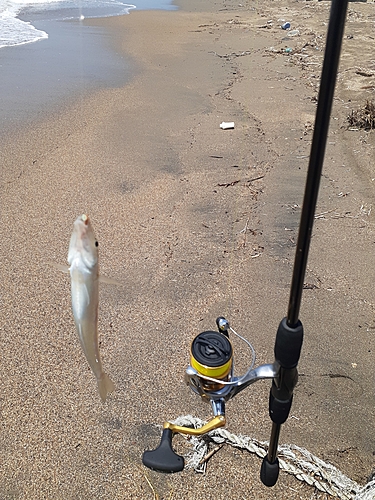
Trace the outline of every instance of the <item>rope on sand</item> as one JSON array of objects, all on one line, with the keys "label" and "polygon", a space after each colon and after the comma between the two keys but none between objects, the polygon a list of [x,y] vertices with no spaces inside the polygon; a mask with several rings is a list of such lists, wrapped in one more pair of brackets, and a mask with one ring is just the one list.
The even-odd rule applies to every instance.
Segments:
[{"label": "rope on sand", "polygon": [[[323,461],[305,449],[292,444],[279,446],[278,453],[280,468],[286,472],[293,475],[299,480],[305,482],[323,492],[342,500],[375,500],[375,479],[363,486],[352,480],[339,471],[336,467]],[[268,442],[262,442],[247,436],[238,436],[220,427],[202,436],[190,436],[189,441],[193,446],[193,450],[186,455],[186,467],[194,468],[198,472],[205,472],[207,462],[206,458],[210,442],[217,444],[228,444],[234,447],[246,450],[262,458],[267,454]],[[205,422],[190,415],[180,417],[174,421],[175,424],[194,428],[202,427]]]}]

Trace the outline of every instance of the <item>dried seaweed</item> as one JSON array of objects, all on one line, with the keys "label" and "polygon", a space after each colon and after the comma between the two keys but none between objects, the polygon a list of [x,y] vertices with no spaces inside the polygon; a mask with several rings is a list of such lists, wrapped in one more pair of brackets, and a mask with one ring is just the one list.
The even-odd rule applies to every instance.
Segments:
[{"label": "dried seaweed", "polygon": [[351,114],[348,117],[349,127],[353,127],[368,130],[375,129],[375,105],[373,101],[367,100],[365,105],[361,108],[357,110],[352,110]]}]

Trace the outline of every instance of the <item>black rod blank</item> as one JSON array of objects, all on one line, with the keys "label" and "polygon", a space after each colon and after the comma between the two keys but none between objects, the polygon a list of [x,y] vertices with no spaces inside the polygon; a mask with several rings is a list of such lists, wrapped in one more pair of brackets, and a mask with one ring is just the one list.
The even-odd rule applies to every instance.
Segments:
[{"label": "black rod blank", "polygon": [[297,324],[302,296],[302,292],[312,231],[323,163],[334,91],[336,80],[346,15],[348,0],[332,0],[326,44],[316,116],[306,184],[294,265],[287,317],[287,324],[292,327]]}]

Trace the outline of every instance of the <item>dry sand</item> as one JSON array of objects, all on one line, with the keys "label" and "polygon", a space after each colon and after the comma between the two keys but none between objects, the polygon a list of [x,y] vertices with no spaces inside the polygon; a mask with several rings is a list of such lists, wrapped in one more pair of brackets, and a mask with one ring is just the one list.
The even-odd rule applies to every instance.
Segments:
[{"label": "dry sand", "polygon": [[[235,329],[254,344],[258,364],[272,361],[276,327],[286,312],[330,2],[275,1],[270,3],[243,1],[182,1],[178,12],[133,12],[128,16],[88,22],[106,27],[113,35],[113,47],[132,57],[136,68],[134,80],[124,88],[104,90],[68,104],[61,111],[3,141],[1,187],[1,436],[0,499],[193,499],[254,498],[258,500],[329,498],[284,472],[273,489],[266,489],[259,481],[260,458],[225,445],[209,462],[205,476],[189,470],[170,476],[150,471],[141,465],[142,450],[158,445],[162,421],[189,414],[208,420],[211,409],[190,392],[183,381],[191,339],[203,329],[214,329],[217,315],[226,315]],[[374,196],[374,132],[347,130],[346,116],[374,95],[375,81],[373,4],[350,3],[328,143],[301,311],[306,333],[299,370],[301,375],[290,418],[282,429],[281,442],[302,446],[364,485],[374,471],[374,257],[375,239]],[[103,365],[116,383],[116,391],[101,405],[94,379],[79,348],[71,312],[69,279],[47,263],[65,264],[73,220],[82,212],[90,213],[100,244],[102,273],[120,281],[122,286],[102,285],[100,292],[100,334]],[[271,425],[268,415],[269,382],[259,382],[227,404],[228,430],[263,440],[269,439]],[[235,341],[236,372],[246,370],[247,351]],[[300,34],[291,38],[280,27],[280,19],[288,20]],[[220,130],[221,121],[235,121],[235,130]]]}]

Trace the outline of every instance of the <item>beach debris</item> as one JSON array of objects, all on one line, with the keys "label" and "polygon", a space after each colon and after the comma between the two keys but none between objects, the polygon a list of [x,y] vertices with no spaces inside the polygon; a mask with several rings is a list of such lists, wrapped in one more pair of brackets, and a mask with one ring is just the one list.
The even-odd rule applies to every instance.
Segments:
[{"label": "beach debris", "polygon": [[268,20],[267,23],[257,26],[255,26],[259,29],[265,29],[263,28],[269,29],[273,27],[273,23],[272,19],[270,20]]},{"label": "beach debris", "polygon": [[219,54],[216,52],[210,51],[209,53],[214,55],[220,58],[224,58],[229,60],[234,57],[239,57],[246,56],[252,54],[252,51],[244,51],[236,53],[233,52],[229,54]]},{"label": "beach debris", "polygon": [[71,282],[71,295],[73,315],[80,342],[88,363],[97,380],[99,394],[103,403],[106,399],[107,395],[115,389],[114,385],[102,367],[99,350],[98,335],[99,272],[98,259],[98,244],[90,221],[87,215],[83,214],[75,220],[69,246],[68,259]]},{"label": "beach debris", "polygon": [[154,500],[159,500],[160,497],[159,496],[155,490],[155,489],[152,484],[150,480],[149,480],[145,474],[144,473],[144,477],[145,479],[152,491],[154,496]]},{"label": "beach debris", "polygon": [[292,30],[288,32],[288,36],[291,37],[298,36],[300,33],[298,29],[294,30]]},{"label": "beach debris", "polygon": [[362,68],[358,68],[355,73],[361,76],[367,77],[371,77],[375,75],[375,71],[368,69]]},{"label": "beach debris", "polygon": [[366,204],[362,204],[360,208],[360,215],[363,216],[370,216],[372,209],[372,204],[368,205]]},{"label": "beach debris", "polygon": [[234,129],[234,122],[223,122],[220,124],[220,128],[224,130],[230,129]]},{"label": "beach debris", "polygon": [[309,290],[318,289],[321,288],[315,284],[311,283],[304,283],[303,285],[303,289],[305,290]]},{"label": "beach debris", "polygon": [[335,211],[336,209],[336,208],[331,210],[325,211],[323,212],[315,215],[314,218],[315,219],[323,219],[327,218],[324,216],[330,213]]},{"label": "beach debris", "polygon": [[204,464],[206,462],[217,452],[224,446],[224,444],[220,444],[222,445],[219,445],[214,448],[209,452],[200,460],[198,465],[200,466]]},{"label": "beach debris", "polygon": [[261,175],[254,178],[248,179],[245,181],[249,183],[256,181],[257,180],[259,180],[265,177],[265,175]]},{"label": "beach debris", "polygon": [[357,110],[352,110],[351,114],[347,117],[349,124],[349,128],[363,129],[368,130],[375,129],[375,105],[374,101],[367,100],[364,106],[363,106]]},{"label": "beach debris", "polygon": [[289,22],[286,22],[282,24],[281,27],[284,30],[290,29],[291,25]]},{"label": "beach debris", "polygon": [[[270,47],[265,49],[266,52],[277,54],[290,54],[294,51],[293,50],[291,47],[287,47],[278,49],[274,47]],[[287,90],[291,90],[291,88],[287,89],[289,88],[285,87]],[[298,50],[294,52],[298,54]]]},{"label": "beach debris", "polygon": [[228,183],[218,183],[217,186],[222,187],[227,187],[225,188],[232,186],[233,186],[240,182],[240,180],[236,180]]},{"label": "beach debris", "polygon": [[246,233],[248,228],[249,221],[250,219],[248,218],[246,222],[245,226],[239,233],[239,234],[244,233]]}]

